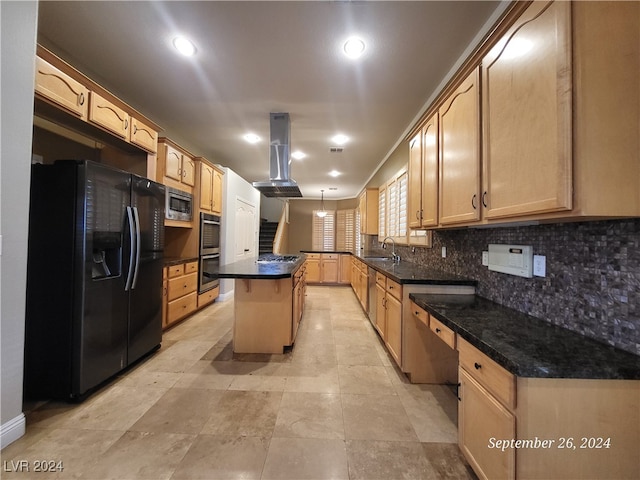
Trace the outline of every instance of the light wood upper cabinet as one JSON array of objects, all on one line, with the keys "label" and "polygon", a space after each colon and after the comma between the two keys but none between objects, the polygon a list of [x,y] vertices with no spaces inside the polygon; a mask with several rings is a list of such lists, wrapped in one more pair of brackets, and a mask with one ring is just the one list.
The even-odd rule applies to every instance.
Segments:
[{"label": "light wood upper cabinet", "polygon": [[200,165],[200,210],[218,215],[222,215],[222,176],[222,172],[198,158]]},{"label": "light wood upper cabinet", "polygon": [[212,200],[212,212],[221,216],[222,212],[223,194],[222,190],[223,188],[222,173],[214,168],[213,173]]},{"label": "light wood upper cabinet", "polygon": [[437,226],[438,222],[438,181],[438,116],[436,112],[425,124],[410,142],[409,178],[408,220],[410,228],[417,228]]},{"label": "light wood upper cabinet", "polygon": [[146,150],[151,153],[157,153],[157,148],[158,132],[140,120],[134,117],[131,117],[131,121],[130,142]]},{"label": "light wood upper cabinet", "polygon": [[164,184],[193,194],[194,187],[196,182],[196,166],[195,161],[190,154],[174,143],[166,138],[162,137],[158,139],[158,172],[157,177],[161,179]]},{"label": "light wood upper cabinet", "polygon": [[86,87],[58,69],[40,57],[36,57],[35,82],[35,92],[44,98],[52,102],[72,114],[77,116],[82,119],[86,120],[87,116],[89,101],[89,91]]},{"label": "light wood upper cabinet", "polygon": [[89,122],[95,124],[124,139],[129,139],[130,115],[122,109],[117,106],[94,91],[90,92]]},{"label": "light wood upper cabinet", "polygon": [[360,234],[378,235],[378,188],[367,188],[360,194],[359,199],[360,223]]},{"label": "light wood upper cabinet", "polygon": [[439,111],[440,167],[439,216],[442,225],[472,222],[480,219],[480,197],[479,193],[480,175],[480,158],[479,73],[477,67],[444,102]]},{"label": "light wood upper cabinet", "polygon": [[483,81],[482,86],[484,139],[484,184],[482,200],[485,218],[505,217],[572,209],[572,100],[570,2],[534,2],[483,59]]}]

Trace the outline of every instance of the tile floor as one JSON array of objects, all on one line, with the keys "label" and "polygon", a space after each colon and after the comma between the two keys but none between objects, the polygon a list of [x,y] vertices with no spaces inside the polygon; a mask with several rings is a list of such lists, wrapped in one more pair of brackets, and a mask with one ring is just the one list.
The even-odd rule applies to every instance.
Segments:
[{"label": "tile floor", "polygon": [[[165,333],[161,350],[78,405],[53,402],[26,405],[27,435],[2,451],[2,479],[30,478],[127,479],[314,479],[476,479],[457,447],[456,413],[457,401],[451,390],[443,386],[409,384],[397,370],[349,287],[309,287],[305,312],[294,348],[282,355],[233,355],[231,348],[232,301],[216,303]],[[19,460],[28,460],[33,470],[35,460],[63,461],[64,471],[51,473],[17,472],[12,467]]]}]

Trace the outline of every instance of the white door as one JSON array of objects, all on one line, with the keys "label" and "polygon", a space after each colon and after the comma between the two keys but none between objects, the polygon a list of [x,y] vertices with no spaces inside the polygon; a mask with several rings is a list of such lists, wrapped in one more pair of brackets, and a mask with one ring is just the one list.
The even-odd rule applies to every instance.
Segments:
[{"label": "white door", "polygon": [[256,207],[253,205],[239,198],[236,198],[235,221],[235,244],[236,260],[256,256]]}]

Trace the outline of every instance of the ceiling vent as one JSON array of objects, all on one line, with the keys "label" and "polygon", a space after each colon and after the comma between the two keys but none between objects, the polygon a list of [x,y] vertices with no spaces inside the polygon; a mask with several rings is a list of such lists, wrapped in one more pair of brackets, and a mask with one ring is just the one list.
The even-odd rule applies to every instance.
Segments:
[{"label": "ceiling vent", "polygon": [[344,149],[344,147],[340,147],[338,146],[336,147],[330,147],[330,153],[342,153]]}]

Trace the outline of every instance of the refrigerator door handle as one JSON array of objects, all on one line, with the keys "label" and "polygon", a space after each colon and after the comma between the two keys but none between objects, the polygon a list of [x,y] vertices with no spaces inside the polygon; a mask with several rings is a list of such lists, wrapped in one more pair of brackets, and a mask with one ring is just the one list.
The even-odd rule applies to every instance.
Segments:
[{"label": "refrigerator door handle", "polygon": [[136,249],[136,256],[135,261],[134,274],[131,289],[135,289],[137,282],[140,261],[141,239],[140,224],[138,211],[137,207],[132,207],[134,217],[135,221]]},{"label": "refrigerator door handle", "polygon": [[125,285],[125,291],[128,291],[131,287],[132,282],[133,278],[134,269],[135,241],[134,223],[132,207],[126,206],[127,212],[129,228],[130,238],[130,249],[129,268],[127,277]]}]

